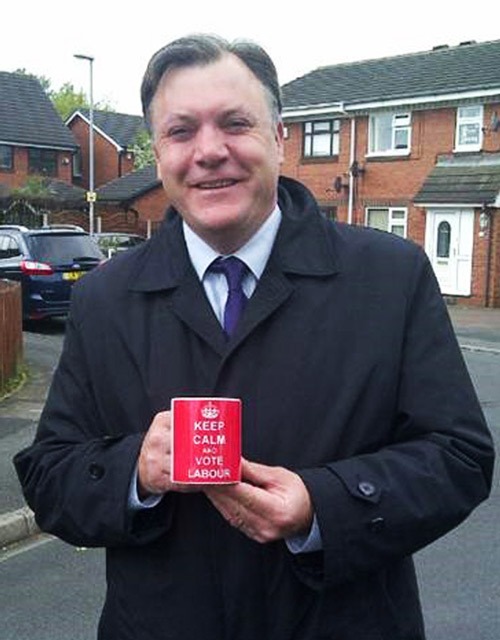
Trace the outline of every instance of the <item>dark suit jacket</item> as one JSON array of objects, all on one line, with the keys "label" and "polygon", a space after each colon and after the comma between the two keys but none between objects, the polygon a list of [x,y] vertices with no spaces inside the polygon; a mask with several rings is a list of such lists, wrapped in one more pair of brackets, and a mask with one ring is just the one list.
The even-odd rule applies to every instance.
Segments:
[{"label": "dark suit jacket", "polygon": [[[74,544],[107,547],[107,597],[100,626],[102,640],[321,640],[422,640],[424,634],[411,554],[459,524],[490,491],[493,447],[429,263],[421,249],[390,234],[326,222],[309,193],[295,181],[281,180],[279,199],[284,218],[270,259],[233,340],[227,344],[187,256],[179,218],[175,214],[147,244],[113,259],[84,278],[75,289],[64,348],[34,444],[16,457],[16,466],[28,500],[41,527]],[[158,507],[132,514],[127,507],[129,485],[143,437],[155,413],[168,408],[172,397],[185,395],[235,396],[243,399],[243,453],[249,459],[298,471],[310,491],[321,531],[323,552],[293,556],[282,541],[265,545],[256,544],[228,525],[202,494],[167,494]]]}]

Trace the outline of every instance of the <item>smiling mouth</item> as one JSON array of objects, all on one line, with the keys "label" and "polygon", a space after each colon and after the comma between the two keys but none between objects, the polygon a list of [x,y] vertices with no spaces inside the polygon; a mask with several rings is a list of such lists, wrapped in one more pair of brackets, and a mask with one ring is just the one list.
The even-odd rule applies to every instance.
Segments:
[{"label": "smiling mouth", "polygon": [[220,179],[218,180],[213,180],[200,182],[196,184],[196,188],[204,190],[213,190],[226,188],[235,185],[238,181],[234,179]]}]

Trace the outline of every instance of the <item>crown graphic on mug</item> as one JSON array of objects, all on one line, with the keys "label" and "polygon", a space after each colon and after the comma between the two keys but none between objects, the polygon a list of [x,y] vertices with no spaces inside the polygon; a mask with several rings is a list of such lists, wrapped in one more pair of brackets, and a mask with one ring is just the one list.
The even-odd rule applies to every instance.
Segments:
[{"label": "crown graphic on mug", "polygon": [[208,404],[203,407],[202,406],[201,412],[202,416],[207,419],[215,419],[219,416],[220,412],[220,410],[211,402],[208,403]]}]

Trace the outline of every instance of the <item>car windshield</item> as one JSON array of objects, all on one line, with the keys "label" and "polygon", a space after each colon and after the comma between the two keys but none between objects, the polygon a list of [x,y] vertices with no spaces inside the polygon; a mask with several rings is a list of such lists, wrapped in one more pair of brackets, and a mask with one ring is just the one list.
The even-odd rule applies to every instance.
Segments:
[{"label": "car windshield", "polygon": [[99,261],[103,259],[103,254],[97,245],[91,237],[83,234],[65,234],[60,233],[56,234],[34,234],[29,237],[28,241],[32,257],[36,260],[42,262],[47,262],[53,264],[64,264],[73,262],[76,260],[92,260]]}]

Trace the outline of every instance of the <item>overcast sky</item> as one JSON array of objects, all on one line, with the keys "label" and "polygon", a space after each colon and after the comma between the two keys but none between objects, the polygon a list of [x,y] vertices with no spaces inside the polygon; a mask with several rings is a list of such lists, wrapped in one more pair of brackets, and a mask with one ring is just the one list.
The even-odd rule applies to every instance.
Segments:
[{"label": "overcast sky", "polygon": [[94,56],[94,101],[106,101],[119,112],[140,114],[139,87],[146,64],[155,51],[174,38],[193,32],[217,33],[228,38],[249,38],[264,46],[275,60],[281,85],[319,66],[428,50],[436,45],[447,44],[452,46],[468,40],[484,41],[500,39],[499,0],[476,0],[462,5],[455,0],[419,0],[413,3],[392,0],[294,1],[283,3],[278,0],[196,0],[161,2],[150,0],[118,2],[111,0],[82,0],[78,3],[58,0],[12,0],[2,8],[2,33],[0,37],[0,70],[9,72],[23,67],[29,72],[49,78],[55,90],[67,81],[89,93],[89,64],[73,58],[74,53]]}]

